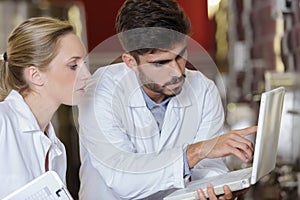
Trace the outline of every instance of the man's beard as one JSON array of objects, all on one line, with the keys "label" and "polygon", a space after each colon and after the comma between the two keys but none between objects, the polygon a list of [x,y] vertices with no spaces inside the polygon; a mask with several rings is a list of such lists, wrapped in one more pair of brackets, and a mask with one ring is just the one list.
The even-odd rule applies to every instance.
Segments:
[{"label": "man's beard", "polygon": [[[181,77],[174,77],[168,82],[163,85],[162,86],[156,83],[148,77],[140,70],[139,71],[139,78],[141,82],[142,85],[152,91],[166,96],[167,97],[172,97],[178,95],[182,90],[182,86],[186,77],[184,73]],[[181,82],[183,83],[179,86],[175,88],[171,89],[168,90],[172,92],[171,93],[167,93],[163,90],[167,89],[167,86],[178,83]]]}]

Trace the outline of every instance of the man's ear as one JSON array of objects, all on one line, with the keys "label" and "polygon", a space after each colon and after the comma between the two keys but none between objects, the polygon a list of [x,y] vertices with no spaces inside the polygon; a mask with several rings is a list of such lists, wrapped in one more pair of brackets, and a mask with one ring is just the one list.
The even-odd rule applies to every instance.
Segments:
[{"label": "man's ear", "polygon": [[44,80],[42,75],[40,71],[37,67],[33,66],[30,66],[25,69],[25,73],[24,74],[27,81],[31,84],[38,86],[43,86],[44,84]]},{"label": "man's ear", "polygon": [[128,53],[123,53],[122,55],[122,59],[126,65],[130,68],[132,68],[132,69],[137,67],[137,63],[135,58],[131,55]]}]

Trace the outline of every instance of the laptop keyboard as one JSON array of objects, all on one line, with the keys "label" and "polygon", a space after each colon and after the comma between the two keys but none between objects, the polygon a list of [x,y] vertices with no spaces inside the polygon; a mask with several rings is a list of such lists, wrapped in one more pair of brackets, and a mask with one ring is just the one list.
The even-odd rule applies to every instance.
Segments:
[{"label": "laptop keyboard", "polygon": [[55,200],[58,199],[52,196],[54,195],[51,195],[51,193],[47,187],[45,187],[36,193],[26,198],[25,200]]},{"label": "laptop keyboard", "polygon": [[252,167],[247,168],[234,171],[229,172],[224,174],[218,175],[218,177],[217,179],[214,177],[205,178],[205,179],[196,180],[190,183],[188,183],[190,189],[191,187],[193,191],[195,189],[196,189],[200,187],[206,188],[206,186],[209,182],[210,183],[214,185],[217,185],[228,182],[236,180],[240,180],[247,177],[251,177]]}]

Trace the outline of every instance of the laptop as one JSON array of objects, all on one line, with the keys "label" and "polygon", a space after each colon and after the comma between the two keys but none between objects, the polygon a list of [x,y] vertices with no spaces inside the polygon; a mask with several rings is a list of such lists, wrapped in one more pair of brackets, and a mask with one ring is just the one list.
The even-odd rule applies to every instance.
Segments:
[{"label": "laptop", "polygon": [[1,200],[73,200],[69,192],[55,171],[48,171],[47,172],[38,177],[20,188],[4,198],[4,199]]},{"label": "laptop", "polygon": [[193,181],[187,184],[185,188],[177,190],[163,199],[166,200],[198,200],[197,189],[202,188],[207,198],[206,188],[209,183],[213,184],[216,195],[223,194],[223,186],[228,185],[232,191],[242,190],[249,187],[257,182],[261,178],[269,173],[275,168],[276,162],[278,142],[279,136],[282,111],[285,91],[284,87],[279,87],[272,90],[262,93],[261,97],[257,129],[254,155],[253,162],[251,167],[230,172],[216,176]]}]

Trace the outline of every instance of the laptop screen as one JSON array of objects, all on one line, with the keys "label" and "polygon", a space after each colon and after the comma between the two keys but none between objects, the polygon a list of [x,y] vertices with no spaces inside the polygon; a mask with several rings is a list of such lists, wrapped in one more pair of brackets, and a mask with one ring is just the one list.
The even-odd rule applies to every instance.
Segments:
[{"label": "laptop screen", "polygon": [[255,184],[259,179],[270,172],[275,168],[276,162],[278,143],[279,136],[283,104],[285,90],[282,86],[278,88],[274,89],[263,93],[261,97],[260,107],[258,121],[258,126],[257,130],[255,148],[253,162],[251,181],[251,184]]}]

